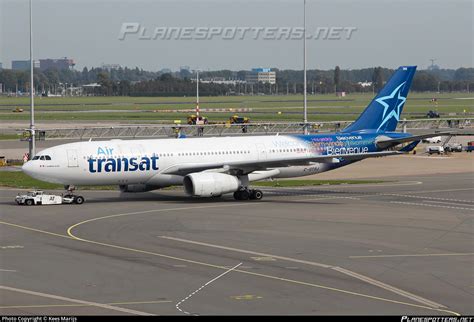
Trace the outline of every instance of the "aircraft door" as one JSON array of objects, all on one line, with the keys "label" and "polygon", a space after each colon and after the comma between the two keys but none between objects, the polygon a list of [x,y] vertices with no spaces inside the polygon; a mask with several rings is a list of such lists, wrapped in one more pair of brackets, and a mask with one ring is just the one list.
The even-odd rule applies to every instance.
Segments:
[{"label": "aircraft door", "polygon": [[267,159],[267,155],[265,145],[262,143],[257,143],[256,145],[258,160],[265,160]]},{"label": "aircraft door", "polygon": [[73,149],[68,149],[67,152],[68,163],[68,167],[78,167],[78,161],[77,150]]}]

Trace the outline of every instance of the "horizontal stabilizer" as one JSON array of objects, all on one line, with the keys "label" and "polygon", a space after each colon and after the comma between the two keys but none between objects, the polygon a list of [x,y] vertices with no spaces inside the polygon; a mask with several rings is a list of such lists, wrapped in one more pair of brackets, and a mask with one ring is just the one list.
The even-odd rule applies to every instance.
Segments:
[{"label": "horizontal stabilizer", "polygon": [[415,141],[414,141],[407,145],[401,149],[400,148],[400,152],[403,152],[408,153],[414,150],[419,143],[421,141],[419,140]]},{"label": "horizontal stabilizer", "polygon": [[434,133],[407,137],[391,139],[390,138],[386,139],[385,138],[377,139],[376,141],[376,145],[380,148],[384,149],[389,147],[408,142],[418,141],[429,138],[439,136],[445,136],[452,135],[452,133],[448,132],[440,132],[438,133]]}]

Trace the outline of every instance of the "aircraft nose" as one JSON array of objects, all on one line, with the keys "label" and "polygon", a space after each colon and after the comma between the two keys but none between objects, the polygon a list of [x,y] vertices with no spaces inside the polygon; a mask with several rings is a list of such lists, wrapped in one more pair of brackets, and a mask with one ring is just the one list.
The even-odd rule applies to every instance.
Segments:
[{"label": "aircraft nose", "polygon": [[34,166],[32,161],[27,161],[22,167],[22,171],[26,174],[30,176],[34,173]]}]

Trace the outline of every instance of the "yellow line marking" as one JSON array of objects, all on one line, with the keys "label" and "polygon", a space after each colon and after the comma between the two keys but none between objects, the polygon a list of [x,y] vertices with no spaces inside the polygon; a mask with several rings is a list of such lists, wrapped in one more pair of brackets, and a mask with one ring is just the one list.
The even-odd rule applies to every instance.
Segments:
[{"label": "yellow line marking", "polygon": [[427,199],[422,202],[425,203],[433,203],[446,204],[460,206],[462,202],[466,204],[462,204],[462,206],[469,206],[474,207],[473,203],[472,205],[471,202],[472,201],[469,201],[461,202],[463,201],[455,202],[441,201],[433,200],[426,198],[421,197],[420,199]]},{"label": "yellow line marking", "polygon": [[[134,212],[111,215],[106,216],[102,217],[94,218],[80,222],[71,226],[67,229],[67,233],[70,237],[74,239],[79,239],[70,233],[72,230],[78,226],[95,221],[113,218],[127,216],[143,214],[154,213],[164,212],[171,211],[190,210],[201,209],[215,208],[224,207],[228,206],[227,202],[225,205],[221,204],[217,205],[199,206],[189,207],[169,208],[165,209],[155,209],[151,210]],[[264,205],[264,203],[254,203],[253,206],[260,205]]]},{"label": "yellow line marking", "polygon": [[10,245],[8,246],[0,246],[0,249],[4,250],[5,249],[23,249],[24,247],[25,246],[15,245]]},{"label": "yellow line marking", "polygon": [[279,256],[270,254],[254,252],[254,251],[228,247],[219,245],[178,238],[165,236],[158,236],[161,238],[167,239],[179,242],[187,243],[202,246],[232,251],[241,253],[257,255],[261,258],[270,258],[293,262],[330,269],[359,280],[386,290],[425,305],[435,308],[445,308],[445,306],[400,289],[382,282],[363,275],[340,267],[327,265],[322,263],[311,261]]},{"label": "yellow line marking", "polygon": [[252,257],[250,258],[256,261],[276,261],[276,259],[272,257],[268,256],[264,257]]},{"label": "yellow line marking", "polygon": [[[93,305],[81,304],[53,304],[51,305],[33,305],[11,306],[0,306],[0,309],[13,309],[34,308],[44,308],[65,307],[88,307]],[[106,303],[106,305],[133,305],[154,304],[166,303],[170,303],[173,301],[167,300],[163,300],[161,301],[154,301],[132,302],[122,302],[110,303]]]},{"label": "yellow line marking", "polygon": [[263,298],[260,296],[247,294],[245,295],[231,296],[232,299],[237,300],[250,300],[259,299]]},{"label": "yellow line marking", "polygon": [[[71,226],[67,230],[68,236],[49,232],[28,227],[4,222],[0,222],[0,224],[8,225],[19,228],[59,237],[81,241],[87,243],[118,249],[155,256],[194,264],[218,269],[227,270],[227,267],[201,262],[191,260],[162,254],[141,250],[93,241],[80,238],[72,234],[72,230],[80,225],[93,221],[122,216],[137,214],[168,211],[185,210],[200,208],[214,208],[228,206],[226,205],[215,205],[217,206],[187,207],[166,209],[154,210],[124,214],[120,214],[96,218],[84,221]],[[414,307],[451,314],[458,316],[460,316],[460,314],[456,312],[443,309],[438,309],[430,307],[378,297],[331,287],[294,280],[268,275],[237,269],[236,272],[238,272],[249,275],[262,277],[275,280],[287,282],[299,285],[303,285],[337,292],[371,299],[386,302]],[[253,205],[261,205],[256,203]]]},{"label": "yellow line marking", "polygon": [[438,254],[435,253],[431,254],[404,254],[384,255],[371,255],[363,256],[365,255],[359,256],[349,256],[349,258],[381,258],[402,257],[425,257],[446,256],[469,256],[474,255],[474,253],[440,253]]},{"label": "yellow line marking", "polygon": [[452,189],[438,190],[434,190],[416,191],[409,191],[410,194],[420,194],[425,193],[442,192],[446,192],[463,191],[474,190],[474,188],[461,188],[457,189]]},{"label": "yellow line marking", "polygon": [[117,311],[119,312],[137,315],[143,315],[148,316],[153,314],[148,313],[130,309],[123,308],[106,304],[88,301],[79,300],[65,297],[61,296],[55,295],[39,292],[16,288],[0,285],[0,290],[3,290],[16,292],[31,295],[47,298],[63,301],[81,304],[83,305],[97,307],[104,309]]},{"label": "yellow line marking", "polygon": [[58,237],[70,239],[74,239],[72,237],[65,235],[63,235],[46,231],[28,227],[15,224],[6,222],[0,221],[0,224],[2,224],[19,228],[32,231],[41,233]]},{"label": "yellow line marking", "polygon": [[[198,208],[210,208],[223,207],[227,205],[216,205],[214,206],[192,207],[171,208],[124,214],[111,215],[87,220],[76,224],[68,228],[67,233],[71,237],[81,241],[98,245],[119,249],[166,258],[182,261],[208,267],[227,270],[228,268],[222,266],[180,258],[168,255],[162,254],[115,245],[108,244],[85,239],[75,236],[71,231],[81,225],[95,221],[123,216],[147,213],[182,210],[188,210]],[[427,306],[413,304],[369,295],[326,286],[322,285],[309,283],[272,276],[238,269],[234,270],[240,273],[288,282],[296,284],[309,286],[357,296],[388,302],[433,310],[457,315],[459,314],[455,312]],[[261,205],[265,203],[255,204],[256,205]]]}]

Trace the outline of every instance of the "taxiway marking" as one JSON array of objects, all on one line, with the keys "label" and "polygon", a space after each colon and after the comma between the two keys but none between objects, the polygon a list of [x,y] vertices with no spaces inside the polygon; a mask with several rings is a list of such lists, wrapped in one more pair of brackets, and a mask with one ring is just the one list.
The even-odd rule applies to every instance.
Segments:
[{"label": "taxiway marking", "polygon": [[412,194],[432,193],[435,192],[450,192],[463,191],[474,190],[474,188],[461,188],[457,189],[452,189],[434,190],[416,191],[408,191]]},{"label": "taxiway marking", "polygon": [[261,299],[262,297],[262,296],[247,294],[245,295],[231,296],[232,299],[237,300],[248,300]]},{"label": "taxiway marking", "polygon": [[[168,255],[155,253],[121,246],[102,243],[90,240],[83,239],[72,234],[72,230],[83,224],[95,221],[124,216],[155,212],[160,212],[180,210],[186,210],[204,208],[212,208],[223,207],[226,205],[212,205],[214,206],[185,207],[154,210],[112,215],[90,219],[76,224],[69,227],[67,231],[69,236],[78,240],[105,246],[128,250],[143,253],[151,254],[162,257],[169,258],[222,269],[227,269],[226,267],[174,257]],[[415,305],[419,307],[426,307],[431,309],[445,311],[441,309],[446,307],[440,304],[410,293],[379,281],[374,280],[370,278],[354,272],[339,267],[335,267],[319,263],[314,262],[309,265],[317,266],[321,266],[325,268],[330,268],[352,277],[382,288],[425,305],[425,306]],[[308,283],[281,278],[274,276],[268,275],[242,270],[236,270],[236,271],[247,274],[275,279],[285,281],[294,281],[296,284],[309,285],[312,283]],[[377,298],[377,297],[335,288],[314,284],[311,285],[317,287],[349,294],[372,298]],[[328,198],[317,198],[320,199],[332,199],[336,197],[330,197]],[[387,301],[393,301],[388,299],[378,298]],[[257,205],[264,205],[264,203],[258,203]],[[404,303],[406,302],[395,301],[395,302]],[[261,255],[260,253],[256,253],[257,255]]]},{"label": "taxiway marking", "polygon": [[402,194],[386,193],[382,193],[379,195],[390,196],[394,196],[410,198],[422,199],[431,200],[448,201],[452,201],[464,203],[471,204],[474,202],[470,200],[453,199],[447,198],[432,197],[426,196],[417,196]]},{"label": "taxiway marking", "polygon": [[10,291],[32,295],[41,297],[48,298],[80,304],[84,305],[97,307],[105,309],[112,310],[124,313],[132,314],[134,315],[149,316],[154,315],[149,313],[128,309],[118,307],[110,305],[93,302],[74,299],[61,296],[54,295],[38,292],[11,287],[0,285],[0,290],[5,290]]},{"label": "taxiway marking", "polygon": [[265,253],[261,253],[247,250],[229,247],[213,244],[166,236],[157,236],[164,239],[166,239],[191,244],[213,248],[220,249],[242,253],[255,255],[266,258],[278,259],[291,262],[304,264],[333,270],[343,274],[394,293],[406,298],[408,298],[422,304],[435,308],[445,308],[445,306],[395,287],[382,282],[352,271],[346,269],[341,267],[333,266],[311,261],[297,259],[293,258],[274,255]]},{"label": "taxiway marking", "polygon": [[241,263],[240,263],[235,266],[229,269],[223,273],[209,281],[196,290],[180,301],[175,305],[176,309],[185,314],[190,315],[191,313],[181,309],[180,306],[182,304],[187,300],[193,296],[204,288],[217,280],[225,275],[229,273],[237,268],[243,264]]},{"label": "taxiway marking", "polygon": [[474,253],[434,253],[430,254],[403,254],[383,255],[369,255],[353,256],[349,256],[349,258],[381,258],[402,257],[427,257],[448,256],[470,256],[474,255]]},{"label": "taxiway marking", "polygon": [[421,206],[430,207],[446,208],[450,209],[454,209],[467,210],[474,211],[474,208],[468,208],[451,206],[441,205],[437,205],[425,203],[407,202],[394,201],[390,201],[390,203],[400,204],[409,205]]},{"label": "taxiway marking", "polygon": [[0,246],[0,249],[23,249],[24,247],[25,246],[15,245],[9,245],[7,246]]},{"label": "taxiway marking", "polygon": [[[335,288],[322,285],[295,280],[264,274],[248,271],[238,269],[234,271],[245,274],[270,279],[317,288],[329,290],[345,294],[391,303],[430,310],[452,314],[457,316],[461,315],[456,312],[444,309],[439,309],[428,306],[421,305],[384,298],[361,293],[354,292],[342,289]],[[228,269],[228,268],[212,264],[195,261],[183,258],[136,249],[103,243],[95,241],[83,239],[76,236],[71,233],[71,229],[80,225],[76,224],[68,228],[68,235],[63,235],[42,230],[6,222],[0,222],[2,224],[35,232],[63,238],[80,241],[87,243],[118,249],[155,256],[198,265],[220,269]],[[161,210],[151,210],[149,211],[145,211],[145,213],[157,212]],[[112,217],[110,216],[93,219],[96,220]],[[170,208],[176,210],[183,208]],[[219,206],[210,206],[214,208]],[[113,217],[117,217],[117,215],[113,215]],[[227,205],[220,205],[223,207]],[[91,219],[86,222],[92,221]]]},{"label": "taxiway marking", "polygon": [[[434,200],[428,199],[430,200],[426,200],[423,202],[430,203],[446,204],[448,205],[465,206],[467,206],[474,207],[474,204],[461,204],[458,202],[440,201]],[[474,208],[473,209],[474,211]]]},{"label": "taxiway marking", "polygon": [[[92,305],[82,304],[53,304],[49,305],[28,305],[6,306],[0,306],[0,309],[15,309],[36,308],[40,308],[73,307],[89,307]],[[106,305],[136,305],[151,304],[170,303],[173,301],[169,300],[161,300],[159,301],[152,301],[122,302],[110,303],[106,303]]]}]

